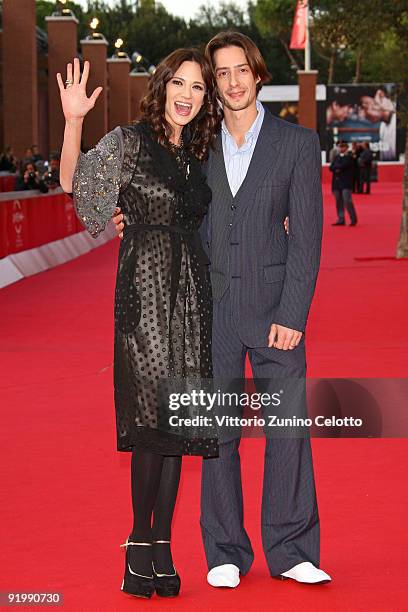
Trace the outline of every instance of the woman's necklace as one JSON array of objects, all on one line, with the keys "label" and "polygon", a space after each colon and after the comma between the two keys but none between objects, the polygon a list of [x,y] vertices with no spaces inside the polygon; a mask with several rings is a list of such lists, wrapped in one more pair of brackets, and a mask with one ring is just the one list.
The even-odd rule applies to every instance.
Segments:
[{"label": "woman's necklace", "polygon": [[181,153],[180,152],[183,148],[184,144],[183,139],[181,134],[180,136],[178,145],[172,142],[170,142],[170,146],[173,152],[177,154]]},{"label": "woman's necklace", "polygon": [[181,134],[180,136],[179,144],[170,143],[171,150],[175,156],[176,160],[180,167],[184,172],[186,180],[188,178],[190,171],[190,167],[186,153],[184,149],[184,142]]}]

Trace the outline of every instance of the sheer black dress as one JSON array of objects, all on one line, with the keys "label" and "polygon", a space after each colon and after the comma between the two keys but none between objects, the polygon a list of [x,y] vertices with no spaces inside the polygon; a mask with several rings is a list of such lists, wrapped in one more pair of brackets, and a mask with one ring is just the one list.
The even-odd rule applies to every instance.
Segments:
[{"label": "sheer black dress", "polygon": [[134,447],[166,455],[191,454],[216,457],[218,450],[216,438],[208,428],[169,427],[169,410],[160,397],[159,389],[164,381],[175,381],[176,388],[180,380],[196,380],[210,379],[212,375],[211,348],[212,301],[207,257],[201,245],[198,229],[207,210],[211,195],[198,161],[183,148],[170,149],[159,144],[148,123],[116,128],[102,139],[95,148],[79,157],[73,179],[73,196],[77,215],[94,238],[104,229],[116,206],[120,206],[125,222],[124,238],[120,245],[115,295],[114,392],[118,451],[131,451]]}]

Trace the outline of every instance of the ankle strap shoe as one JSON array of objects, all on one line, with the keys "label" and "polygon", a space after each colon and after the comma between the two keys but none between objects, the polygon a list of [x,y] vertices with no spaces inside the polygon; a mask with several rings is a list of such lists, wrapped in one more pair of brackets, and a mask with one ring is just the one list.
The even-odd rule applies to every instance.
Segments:
[{"label": "ankle strap shoe", "polygon": [[136,597],[151,598],[155,590],[154,579],[154,575],[148,576],[133,571],[130,565],[128,547],[131,546],[152,546],[152,543],[138,542],[132,542],[127,538],[126,542],[119,547],[126,547],[125,570],[124,577],[122,583],[121,590],[128,594]]},{"label": "ankle strap shoe", "polygon": [[[178,595],[180,591],[181,585],[181,580],[173,564],[174,573],[171,574],[157,573],[154,566],[154,562],[152,562],[155,589],[157,594],[162,597],[174,597]],[[170,541],[161,540],[157,540],[152,542],[155,544],[169,544],[170,546]]]}]

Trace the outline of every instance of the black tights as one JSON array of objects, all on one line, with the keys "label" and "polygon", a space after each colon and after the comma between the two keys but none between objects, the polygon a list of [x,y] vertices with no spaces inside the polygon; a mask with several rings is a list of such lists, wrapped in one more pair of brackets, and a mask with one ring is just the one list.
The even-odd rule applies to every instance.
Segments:
[{"label": "black tights", "polygon": [[[171,539],[171,527],[180,479],[182,456],[166,456],[138,450],[132,452],[131,471],[132,499],[134,521],[130,541],[150,543],[154,541]],[[151,575],[151,563],[153,558],[155,568],[158,573],[173,573],[173,566],[170,545],[159,543],[152,546],[131,546],[129,551],[133,565],[137,567],[133,570],[146,575]]]}]

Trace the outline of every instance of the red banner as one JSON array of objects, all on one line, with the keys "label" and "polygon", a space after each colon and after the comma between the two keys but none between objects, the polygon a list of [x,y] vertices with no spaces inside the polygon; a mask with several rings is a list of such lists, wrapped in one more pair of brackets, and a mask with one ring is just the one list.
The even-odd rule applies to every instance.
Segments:
[{"label": "red banner", "polygon": [[48,195],[40,195],[27,198],[14,198],[10,200],[0,201],[0,257],[32,248],[60,239],[84,230],[76,216],[71,198],[63,193]]},{"label": "red banner", "polygon": [[0,174],[0,192],[7,192],[14,191],[15,188],[16,176],[15,174]]},{"label": "red banner", "polygon": [[307,36],[308,0],[298,0],[294,20],[290,44],[290,49],[305,49]]}]

